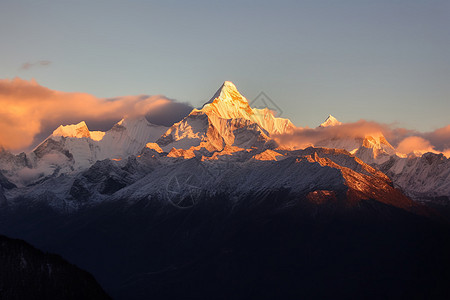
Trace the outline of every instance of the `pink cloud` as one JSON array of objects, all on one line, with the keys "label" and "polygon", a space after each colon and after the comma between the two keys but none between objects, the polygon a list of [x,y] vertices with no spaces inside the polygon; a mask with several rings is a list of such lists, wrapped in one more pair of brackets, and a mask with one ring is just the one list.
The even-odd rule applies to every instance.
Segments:
[{"label": "pink cloud", "polygon": [[386,138],[400,153],[407,154],[415,151],[419,153],[431,152],[438,153],[442,153],[448,157],[450,153],[450,125],[436,130],[432,132],[423,133],[403,128],[397,128],[392,125],[363,120],[351,123],[344,123],[341,125],[322,128],[296,128],[293,133],[275,136],[276,141],[281,145],[299,149],[315,145],[324,140],[348,138],[348,139],[363,138],[366,136],[375,135],[382,133]]},{"label": "pink cloud", "polygon": [[450,149],[450,125],[446,126],[438,129],[432,132],[426,133],[423,136],[427,139],[439,150]]},{"label": "pink cloud", "polygon": [[397,147],[397,151],[400,153],[404,154],[408,154],[413,152],[420,153],[432,152],[436,152],[434,148],[429,141],[421,137],[417,136],[412,136],[406,138],[401,141]]},{"label": "pink cloud", "polygon": [[297,148],[303,148],[317,143],[323,140],[331,139],[354,138],[363,138],[368,135],[375,135],[381,132],[384,134],[392,132],[387,125],[364,120],[360,120],[352,123],[343,123],[342,125],[319,128],[296,128],[293,133],[275,136],[275,138],[279,144]]},{"label": "pink cloud", "polygon": [[[34,80],[28,81],[16,78],[12,80],[5,79],[0,81],[0,146],[13,150],[18,150],[26,148],[33,144],[34,137],[47,130],[52,130],[61,124],[76,123],[83,120],[89,124],[89,120],[99,123],[106,121],[110,122],[119,120],[125,116],[134,116],[145,115],[153,110],[160,110],[164,107],[174,105],[174,101],[162,96],[127,96],[110,99],[98,98],[92,95],[84,93],[70,93],[51,90],[38,84]],[[181,104],[188,108],[187,104]]]}]

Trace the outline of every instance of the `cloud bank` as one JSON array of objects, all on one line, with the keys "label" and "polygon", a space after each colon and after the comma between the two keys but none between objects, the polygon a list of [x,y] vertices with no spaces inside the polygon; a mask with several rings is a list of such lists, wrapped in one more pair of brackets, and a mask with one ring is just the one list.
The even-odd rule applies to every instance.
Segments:
[{"label": "cloud bank", "polygon": [[[40,85],[34,80],[29,81],[16,78],[11,80],[7,79],[0,80],[0,146],[15,151],[26,149],[34,143],[36,137],[41,137],[50,133],[61,124],[73,124],[85,120],[91,130],[107,130],[116,122],[125,116],[129,117],[147,115],[156,123],[163,119],[176,122],[193,109],[189,104],[176,102],[163,96],[146,96],[148,95],[118,97],[113,99],[98,98],[90,94],[75,92],[71,93],[55,91]],[[155,117],[159,111],[162,116]]]},{"label": "cloud bank", "polygon": [[448,125],[444,127],[436,130],[435,131],[423,134],[424,138],[430,141],[430,142],[437,150],[442,151],[446,149],[450,149],[450,125]]},{"label": "cloud bank", "polygon": [[412,137],[408,137],[401,141],[397,147],[397,151],[401,153],[406,154],[414,152],[424,153],[429,152],[434,152],[436,151],[429,141],[421,137],[417,136],[410,136]]},{"label": "cloud bank", "polygon": [[380,132],[384,133],[389,131],[389,127],[383,124],[362,120],[352,123],[343,123],[342,125],[316,128],[296,128],[293,133],[275,136],[275,139],[281,144],[297,148],[302,148],[317,144],[321,141],[330,139],[363,138],[367,135],[375,135]]},{"label": "cloud bank", "polygon": [[296,128],[292,133],[275,136],[276,141],[280,144],[296,149],[300,149],[319,144],[321,141],[333,139],[355,139],[382,134],[396,149],[398,153],[404,154],[408,154],[413,152],[420,153],[432,152],[437,153],[442,153],[450,158],[450,125],[431,132],[422,133],[417,131],[402,128],[398,128],[393,125],[374,122],[372,121],[361,120],[351,123],[344,123],[338,126],[333,126],[322,128]]}]

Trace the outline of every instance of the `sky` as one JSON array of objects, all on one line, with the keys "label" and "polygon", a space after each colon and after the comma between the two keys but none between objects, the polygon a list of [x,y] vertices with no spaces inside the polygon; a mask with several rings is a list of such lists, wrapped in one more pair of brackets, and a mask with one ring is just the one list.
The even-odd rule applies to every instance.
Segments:
[{"label": "sky", "polygon": [[111,98],[141,95],[156,95],[198,107],[208,100],[225,80],[233,81],[241,93],[251,101],[262,91],[276,104],[282,117],[288,118],[297,126],[317,127],[330,113],[343,122],[355,122],[362,119],[425,132],[430,132],[450,125],[450,2],[429,0],[327,1],[141,1],[82,1],[0,0],[0,79],[34,79],[39,85],[56,91],[82,93],[98,98]]}]

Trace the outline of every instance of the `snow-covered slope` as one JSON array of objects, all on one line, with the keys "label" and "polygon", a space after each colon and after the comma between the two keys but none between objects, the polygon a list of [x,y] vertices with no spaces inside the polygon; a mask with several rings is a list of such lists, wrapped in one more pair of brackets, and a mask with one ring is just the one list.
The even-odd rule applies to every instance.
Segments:
[{"label": "snow-covered slope", "polygon": [[418,212],[421,208],[394,188],[390,179],[385,175],[342,150],[316,148],[294,151],[231,148],[229,146],[222,151],[214,152],[211,157],[196,155],[189,159],[164,153],[148,148],[137,157],[132,156],[122,161],[104,160],[98,161],[88,169],[73,176],[53,177],[37,185],[5,191],[5,195],[11,205],[18,201],[44,201],[58,210],[71,211],[106,201],[138,201],[144,199],[157,199],[175,207],[185,208],[194,205],[200,194],[212,195],[225,194],[238,200],[248,194],[284,190],[289,191],[289,197],[307,197],[313,201],[336,201],[341,198],[349,206],[356,205],[359,201],[374,200],[410,211]]},{"label": "snow-covered slope", "polygon": [[271,134],[287,133],[295,127],[288,119],[275,118],[270,110],[266,109],[252,109],[248,103],[247,99],[240,94],[232,82],[226,81],[208,102],[204,104],[201,109],[195,109],[185,118],[181,121],[175,124],[158,140],[158,144],[168,152],[171,148],[184,149],[200,146],[210,150],[222,150],[225,145],[247,148],[255,146],[262,146],[268,142],[274,143],[269,139]]},{"label": "snow-covered slope", "polygon": [[[145,117],[123,119],[106,132],[90,131],[84,121],[73,125],[60,126],[45,140],[30,153],[22,154],[23,158],[10,154],[9,156],[4,152],[0,168],[10,180],[21,186],[29,184],[49,177],[83,170],[88,168],[98,160],[109,159],[119,160],[132,155],[136,155],[144,148],[147,143],[156,141],[167,128],[149,123]],[[19,165],[18,161],[23,161]]]},{"label": "snow-covered slope", "polygon": [[363,140],[362,145],[353,154],[358,157],[367,163],[382,163],[388,160],[390,157],[395,156],[396,152],[394,148],[385,138],[381,132],[380,133],[367,136]]},{"label": "snow-covered slope", "polygon": [[144,117],[131,119],[129,118],[123,119],[113,126],[113,128],[106,132],[102,140],[99,141],[100,149],[99,159],[104,159],[109,158],[120,159],[125,158],[131,155],[135,155],[143,149],[147,143],[156,141],[167,129],[167,127],[152,124]]},{"label": "snow-covered slope", "polygon": [[376,166],[382,171],[386,173],[392,179],[396,186],[400,187],[407,195],[415,199],[423,201],[433,201],[439,203],[449,204],[450,196],[450,159],[441,154],[427,153],[419,157],[413,156],[402,158],[395,156],[383,164]]},{"label": "snow-covered slope", "polygon": [[8,176],[13,173],[20,169],[27,167],[31,167],[31,163],[28,158],[26,154],[23,152],[17,155],[12,154],[12,153],[7,150],[0,147],[0,171],[4,173],[4,175]]}]

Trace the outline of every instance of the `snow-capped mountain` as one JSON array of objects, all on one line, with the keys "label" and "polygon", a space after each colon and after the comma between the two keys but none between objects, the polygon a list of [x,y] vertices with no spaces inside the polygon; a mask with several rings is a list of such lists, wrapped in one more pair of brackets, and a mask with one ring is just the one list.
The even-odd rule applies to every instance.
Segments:
[{"label": "snow-capped mountain", "polygon": [[282,118],[276,118],[270,110],[266,108],[264,109],[251,108],[246,98],[240,94],[235,86],[232,82],[225,81],[219,89],[209,101],[205,103],[201,111],[210,117],[215,116],[224,119],[242,119],[249,120],[257,124],[268,132],[270,134],[281,134],[286,133],[293,129],[294,127],[290,120]]},{"label": "snow-capped mountain", "polygon": [[144,198],[153,197],[172,205],[184,207],[193,205],[192,201],[201,194],[206,195],[225,194],[238,199],[247,194],[274,190],[287,189],[292,197],[306,197],[312,201],[334,201],[340,198],[352,199],[352,205],[360,201],[373,200],[418,213],[422,207],[403,195],[400,191],[393,188],[391,180],[384,174],[342,150],[319,148],[308,148],[304,150],[290,151],[285,150],[226,148],[222,151],[198,153],[188,159],[181,155],[173,155],[155,150],[151,145],[137,157],[132,156],[122,161],[107,160],[98,161],[88,169],[72,177],[63,176],[50,178],[38,185],[31,186],[26,189],[5,191],[11,205],[15,202],[15,197],[19,201],[45,201],[57,210],[70,211],[106,201],[138,201]]},{"label": "snow-capped mountain", "polygon": [[15,155],[8,151],[0,147],[0,170],[4,175],[8,176],[8,174],[12,174],[19,170],[27,167],[30,168],[32,167],[27,155],[23,152],[17,155]]},{"label": "snow-capped mountain", "polygon": [[60,126],[46,139],[30,153],[17,156],[4,154],[0,168],[11,181],[22,186],[53,176],[81,171],[87,169],[98,160],[111,159],[119,160],[132,155],[137,155],[145,146],[149,142],[156,141],[167,128],[149,123],[145,117],[125,118],[118,122],[109,130],[105,132],[89,130],[85,122],[72,125]]},{"label": "snow-capped mountain", "polygon": [[[343,136],[328,138],[318,142],[313,146],[339,149],[343,149],[353,154],[367,163],[382,163],[388,160],[391,156],[395,155],[395,148],[389,143],[381,132],[375,132],[370,134],[358,137],[351,137]],[[328,127],[340,126],[342,123],[332,116],[330,114],[325,122],[319,125],[318,129],[324,129]]]},{"label": "snow-capped mountain", "polygon": [[[427,201],[443,203],[448,203],[450,196],[450,160],[441,154],[427,153],[417,153],[406,156],[397,154],[395,148],[389,143],[381,132],[377,132],[366,136],[357,138],[336,137],[320,141],[314,146],[346,150],[363,161],[379,169],[391,178],[396,187],[400,188],[404,193],[413,199],[420,201]],[[330,115],[325,122],[320,125],[318,129],[334,126],[343,125],[337,119]]]},{"label": "snow-capped mountain", "polygon": [[342,125],[342,122],[338,121],[336,118],[331,115],[329,115],[325,121],[321,124],[318,126],[322,128],[325,127],[333,126]]},{"label": "snow-capped mountain", "polygon": [[147,143],[156,141],[167,129],[167,127],[153,124],[148,121],[145,117],[140,117],[138,118],[127,118],[123,119],[113,126],[110,130],[106,132],[103,138],[99,141],[101,153],[98,155],[98,159],[107,159],[105,158],[122,159],[132,155],[136,155],[144,148]]},{"label": "snow-capped mountain", "polygon": [[260,147],[265,145],[269,142],[273,144],[270,138],[270,134],[276,134],[287,133],[295,127],[288,119],[276,118],[270,110],[251,108],[246,98],[240,94],[233,83],[226,81],[219,89],[209,101],[205,103],[201,109],[195,109],[185,118],[171,127],[157,142],[164,150],[168,151],[173,148],[186,150],[192,147],[198,147],[205,148],[211,151],[217,150],[221,150],[226,146],[235,146],[245,148],[250,148],[254,146]]},{"label": "snow-capped mountain", "polygon": [[364,161],[368,163],[382,163],[386,161],[396,153],[394,148],[386,139],[381,132],[380,133],[367,136],[364,137],[362,144],[353,154],[358,157]]},{"label": "snow-capped mountain", "polygon": [[404,157],[393,156],[383,164],[375,166],[390,177],[396,185],[400,188],[410,197],[418,200],[436,202],[440,204],[448,204],[450,199],[450,159],[445,157],[444,154],[426,153],[421,156],[414,156]]}]

